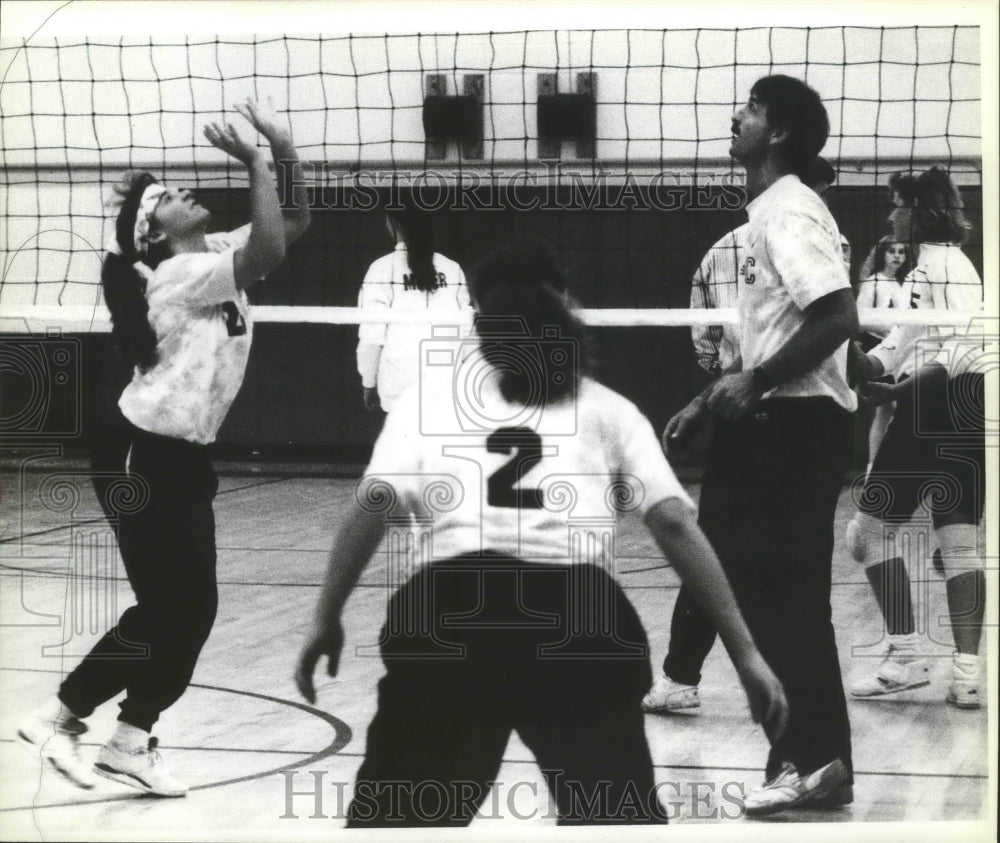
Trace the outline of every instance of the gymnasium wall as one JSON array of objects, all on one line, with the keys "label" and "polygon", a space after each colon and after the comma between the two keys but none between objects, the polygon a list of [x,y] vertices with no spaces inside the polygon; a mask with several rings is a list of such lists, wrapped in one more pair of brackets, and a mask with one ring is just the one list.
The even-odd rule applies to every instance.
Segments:
[{"label": "gymnasium wall", "polygon": [[[733,188],[705,192],[691,207],[672,211],[614,208],[615,189],[604,210],[483,211],[446,209],[436,213],[437,249],[470,269],[487,250],[514,236],[532,234],[557,242],[572,280],[571,292],[584,307],[687,307],[691,277],[703,254],[722,234],[745,220],[744,211],[727,209]],[[219,435],[220,452],[228,456],[291,459],[364,460],[380,426],[380,418],[362,408],[360,382],[355,366],[356,326],[258,323],[245,383]],[[257,304],[354,305],[362,278],[370,262],[391,248],[380,211],[316,210],[310,230],[291,250],[285,265],[251,293]],[[634,401],[658,428],[703,385],[706,379],[694,361],[688,329],[640,328],[594,328],[598,377]],[[834,188],[829,195],[830,205],[854,251],[854,276],[870,246],[879,238],[889,203],[884,189]],[[99,369],[108,349],[107,335],[80,336],[85,410],[81,435],[62,442],[71,448],[88,447],[107,416],[106,408],[119,384],[99,379]],[[245,219],[245,195],[208,191],[201,197],[221,221]],[[966,190],[963,195],[975,229],[967,253],[982,270],[980,191]],[[73,408],[53,406],[54,419]],[[650,202],[648,192],[638,191],[639,204]],[[858,461],[864,460],[863,439],[859,439]],[[570,204],[566,194],[548,202]]]}]

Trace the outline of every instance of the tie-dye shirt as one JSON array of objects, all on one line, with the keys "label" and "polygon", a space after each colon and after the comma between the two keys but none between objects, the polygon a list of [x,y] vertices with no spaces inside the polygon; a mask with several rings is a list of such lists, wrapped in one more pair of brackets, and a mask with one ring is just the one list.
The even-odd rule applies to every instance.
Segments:
[{"label": "tie-dye shirt", "polygon": [[207,252],[183,253],[160,263],[147,284],[146,296],[149,307],[149,321],[157,336],[158,362],[143,374],[136,370],[118,402],[123,413],[135,426],[150,432],[202,444],[212,443],[243,381],[252,338],[252,326],[246,294],[236,287],[233,262],[235,250],[248,242],[249,225],[233,231],[206,235]]}]

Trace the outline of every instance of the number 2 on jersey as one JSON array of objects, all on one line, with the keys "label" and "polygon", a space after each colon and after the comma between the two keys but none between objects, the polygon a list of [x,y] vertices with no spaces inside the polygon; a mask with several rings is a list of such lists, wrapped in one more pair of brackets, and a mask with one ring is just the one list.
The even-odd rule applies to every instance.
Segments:
[{"label": "number 2 on jersey", "polygon": [[494,507],[530,509],[541,509],[543,505],[542,490],[515,488],[516,484],[542,459],[542,440],[536,432],[524,427],[500,428],[487,437],[486,444],[488,453],[510,454],[514,455],[487,479],[487,503]]}]

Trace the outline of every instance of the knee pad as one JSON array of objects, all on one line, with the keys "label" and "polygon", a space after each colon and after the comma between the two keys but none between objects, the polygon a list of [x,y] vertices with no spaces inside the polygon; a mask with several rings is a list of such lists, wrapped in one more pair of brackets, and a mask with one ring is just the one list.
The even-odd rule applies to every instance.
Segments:
[{"label": "knee pad", "polygon": [[847,524],[846,537],[849,551],[854,560],[866,568],[873,567],[900,555],[895,549],[894,543],[890,537],[896,532],[881,520],[860,512]]},{"label": "knee pad", "polygon": [[974,570],[983,570],[983,560],[978,551],[978,528],[972,524],[955,524],[940,527],[936,530],[940,551],[943,573],[946,580]]}]

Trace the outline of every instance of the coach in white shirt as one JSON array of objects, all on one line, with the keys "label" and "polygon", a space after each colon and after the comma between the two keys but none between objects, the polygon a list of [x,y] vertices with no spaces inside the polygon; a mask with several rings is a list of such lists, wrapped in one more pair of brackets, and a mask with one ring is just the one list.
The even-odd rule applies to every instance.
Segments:
[{"label": "coach in white shirt", "polygon": [[846,380],[847,343],[857,330],[857,312],[841,253],[839,231],[824,202],[795,175],[817,156],[828,136],[829,121],[818,95],[798,79],[770,75],[753,85],[748,103],[734,115],[731,154],[746,168],[750,218],[744,280],[739,300],[742,371],[722,376],[668,423],[665,441],[680,443],[707,413],[718,419],[704,475],[700,522],[717,550],[759,647],[785,686],[790,704],[790,727],[770,751],[764,787],[746,795],[747,814],[764,814],[799,805],[820,807],[852,801],[850,729],[831,616],[830,594],[834,514],[852,450],[852,415],[857,401]]}]

